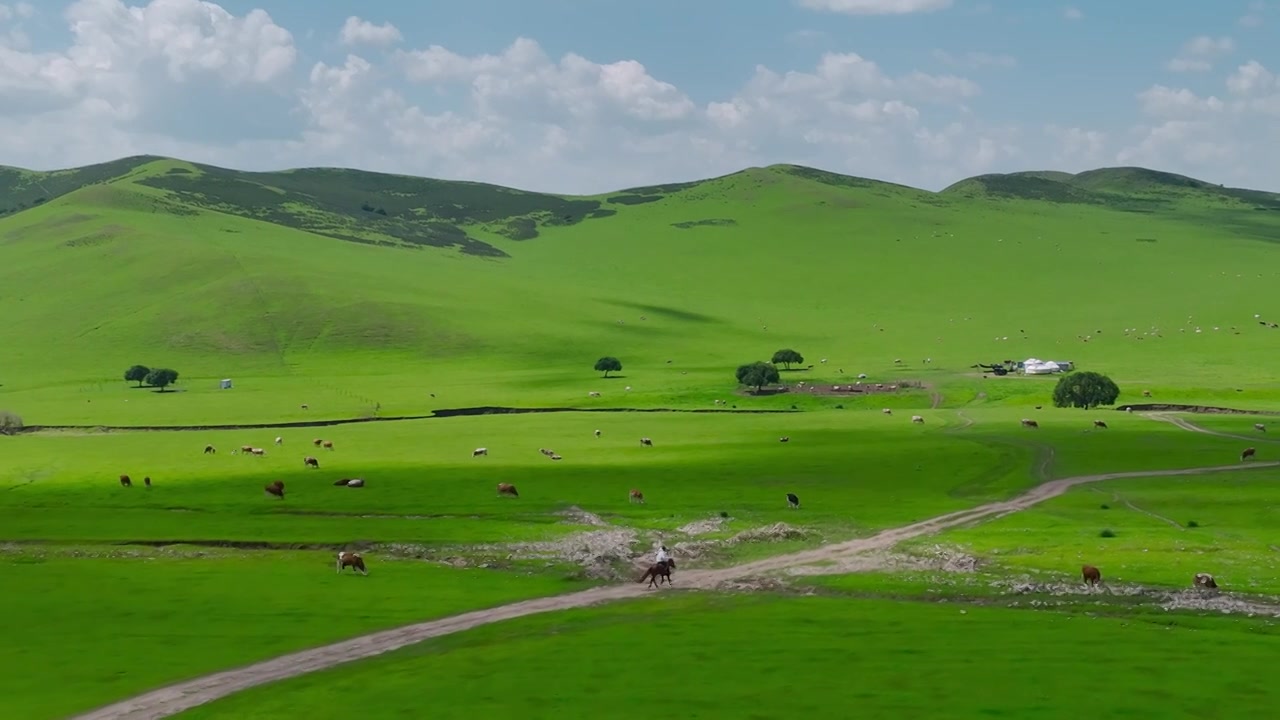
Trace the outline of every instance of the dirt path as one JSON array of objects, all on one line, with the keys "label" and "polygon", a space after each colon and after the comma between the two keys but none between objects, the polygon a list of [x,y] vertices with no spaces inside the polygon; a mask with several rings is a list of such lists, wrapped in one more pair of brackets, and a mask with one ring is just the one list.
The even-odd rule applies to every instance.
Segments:
[{"label": "dirt path", "polygon": [[1222,432],[1208,429],[1190,422],[1177,416],[1163,413],[1144,413],[1143,416],[1151,419],[1169,423],[1188,431],[1220,437],[1242,440],[1251,443],[1255,442],[1270,443],[1280,442],[1280,440],[1274,440],[1263,435],[1245,435]]},{"label": "dirt path", "polygon": [[[531,615],[645,596],[648,592],[643,584],[629,583],[552,597],[530,600],[380,632],[214,674],[162,688],[76,717],[72,720],[157,720],[250,688],[386,653],[427,639],[464,631],[478,626]],[[683,571],[674,575],[680,588],[713,589],[726,582],[805,565],[838,561],[851,555],[886,550],[902,542],[980,520],[999,518],[1034,506],[1079,485],[1116,479],[1179,476],[1280,467],[1280,461],[1213,467],[1095,474],[1052,480],[1010,500],[994,502],[880,532],[876,535],[721,569]]]}]

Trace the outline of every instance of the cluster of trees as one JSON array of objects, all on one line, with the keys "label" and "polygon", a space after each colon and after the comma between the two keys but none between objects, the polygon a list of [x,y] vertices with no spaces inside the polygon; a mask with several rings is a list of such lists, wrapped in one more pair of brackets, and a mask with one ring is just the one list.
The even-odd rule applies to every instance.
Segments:
[{"label": "cluster of trees", "polygon": [[1092,371],[1084,371],[1067,374],[1060,378],[1053,392],[1053,403],[1058,408],[1072,407],[1088,409],[1102,405],[1114,405],[1120,394],[1120,389],[1109,377]]},{"label": "cluster of trees", "polygon": [[140,388],[144,385],[159,388],[162,393],[168,386],[177,382],[179,374],[176,370],[165,368],[149,368],[143,365],[133,365],[124,372],[124,380],[131,382],[137,382]]}]

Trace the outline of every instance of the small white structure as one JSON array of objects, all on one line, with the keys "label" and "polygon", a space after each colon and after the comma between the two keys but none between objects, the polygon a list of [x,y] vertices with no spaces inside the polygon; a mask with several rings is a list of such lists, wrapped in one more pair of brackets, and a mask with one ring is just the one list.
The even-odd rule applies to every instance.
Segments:
[{"label": "small white structure", "polygon": [[220,382],[220,389],[232,389],[232,379],[222,379]]},{"label": "small white structure", "polygon": [[1023,364],[1023,372],[1028,375],[1042,375],[1060,372],[1063,370],[1058,363],[1051,361],[1044,361],[1034,358],[1029,358]]}]

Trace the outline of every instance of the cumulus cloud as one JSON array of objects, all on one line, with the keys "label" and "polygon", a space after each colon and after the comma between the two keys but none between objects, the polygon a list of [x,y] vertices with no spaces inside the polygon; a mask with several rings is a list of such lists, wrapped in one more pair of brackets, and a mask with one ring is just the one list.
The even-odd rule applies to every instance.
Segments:
[{"label": "cumulus cloud", "polygon": [[1198,36],[1184,44],[1177,56],[1170,60],[1167,64],[1168,69],[1178,72],[1198,71],[1202,72],[1212,69],[1214,60],[1235,50],[1234,41],[1229,37],[1220,37]]},{"label": "cumulus cloud", "polygon": [[952,5],[952,0],[797,0],[800,6],[814,10],[853,15],[895,15],[930,12],[948,8]]},{"label": "cumulus cloud", "polygon": [[347,46],[368,45],[380,47],[386,47],[400,42],[403,38],[398,28],[389,22],[378,25],[355,16],[349,16],[340,31],[340,40],[342,44]]},{"label": "cumulus cloud", "polygon": [[32,17],[35,13],[35,7],[31,4],[27,2],[19,2],[12,5],[0,3],[0,22],[3,22],[15,19],[23,19]]},{"label": "cumulus cloud", "polygon": [[1073,6],[1068,6],[1063,9],[1063,17],[1068,20],[1074,21],[1083,19],[1084,15],[1082,11],[1078,8]]},{"label": "cumulus cloud", "polygon": [[[639,58],[594,58],[572,52],[551,56],[536,40],[523,37],[479,53],[442,45],[383,50],[402,41],[393,26],[350,17],[342,28],[343,52],[298,67],[293,35],[260,9],[234,14],[215,4],[191,0],[77,0],[63,14],[70,32],[64,46],[30,51],[0,37],[0,155],[7,163],[44,168],[83,164],[132,154],[157,153],[246,169],[331,165],[492,182],[533,189],[592,193],[622,187],[705,177],[757,165],[787,162],[937,189],[968,175],[1033,168],[1077,169],[1122,163],[1142,164],[1240,185],[1273,186],[1280,161],[1280,79],[1259,61],[1244,62],[1209,90],[1154,84],[1109,117],[1140,119],[1134,126],[1019,125],[983,117],[988,93],[967,71],[1017,66],[1006,55],[938,50],[934,57],[948,72],[883,66],[861,52],[828,52],[806,66],[758,65],[735,87],[692,94]],[[1208,57],[1223,51],[1221,38],[1184,47],[1187,56]],[[21,19],[9,3],[10,25]]]}]

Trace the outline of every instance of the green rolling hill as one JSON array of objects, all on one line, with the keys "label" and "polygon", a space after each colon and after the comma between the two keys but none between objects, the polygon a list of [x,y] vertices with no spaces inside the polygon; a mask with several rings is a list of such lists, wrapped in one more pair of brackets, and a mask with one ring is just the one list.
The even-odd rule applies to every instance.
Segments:
[{"label": "green rolling hill", "polygon": [[[562,197],[495,186],[334,169],[249,173],[155,157],[138,157],[48,174],[0,167],[0,341],[7,350],[0,372],[0,407],[17,407],[32,423],[99,417],[124,368],[136,362],[174,367],[184,374],[178,386],[203,392],[223,376],[325,399],[331,416],[378,404],[384,414],[480,404],[585,404],[596,357],[621,356],[634,389],[628,404],[669,405],[733,391],[732,368],[783,347],[797,347],[832,382],[856,373],[889,378],[899,358],[921,378],[963,377],[975,363],[1042,355],[1107,370],[1129,384],[1177,385],[1207,394],[1271,387],[1253,360],[1280,348],[1280,303],[1274,292],[1280,270],[1280,195],[1223,187],[1136,167],[1076,173],[1037,172],[976,176],[937,193],[795,166],[755,168],[707,180],[624,190],[591,197]],[[264,408],[246,399],[209,412],[220,417],[282,417],[293,410]]]}]

